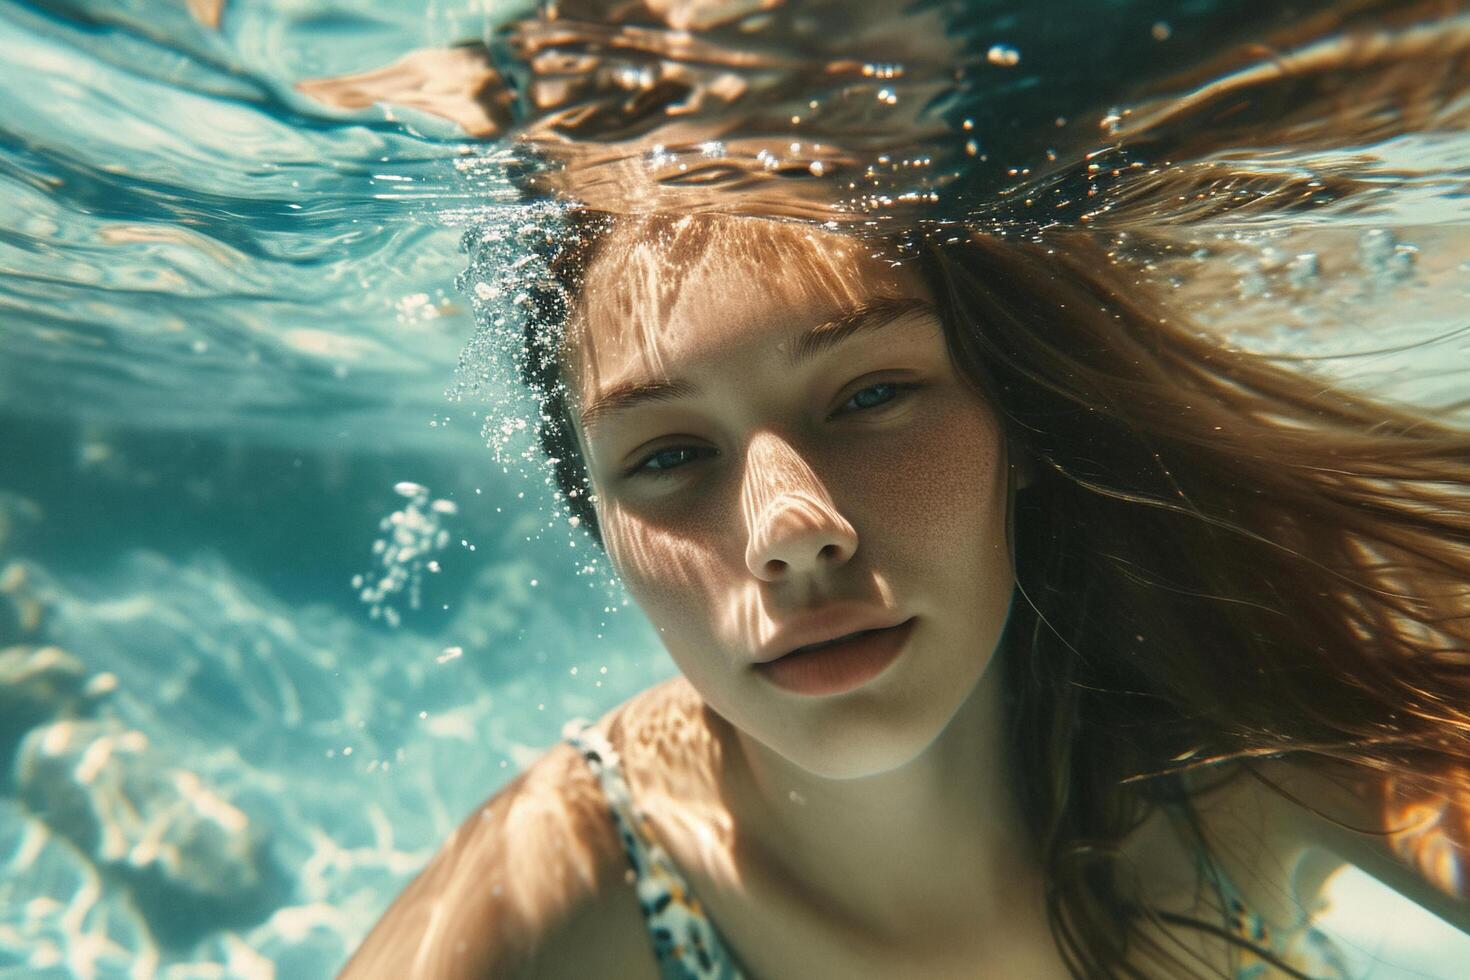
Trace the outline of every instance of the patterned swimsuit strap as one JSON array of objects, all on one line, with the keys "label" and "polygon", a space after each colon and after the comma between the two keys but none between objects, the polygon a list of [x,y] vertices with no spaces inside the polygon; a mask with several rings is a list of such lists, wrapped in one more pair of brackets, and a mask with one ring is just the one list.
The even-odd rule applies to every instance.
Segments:
[{"label": "patterned swimsuit strap", "polygon": [[743,975],[681,872],[655,837],[645,815],[632,798],[617,752],[595,728],[578,718],[565,726],[563,736],[579,750],[601,785],[634,876],[635,888],[663,980],[743,980]]}]

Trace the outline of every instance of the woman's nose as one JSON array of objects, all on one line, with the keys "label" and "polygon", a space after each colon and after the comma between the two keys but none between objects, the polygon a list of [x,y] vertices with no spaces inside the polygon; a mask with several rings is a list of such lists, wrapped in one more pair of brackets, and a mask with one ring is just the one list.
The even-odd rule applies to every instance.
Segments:
[{"label": "woman's nose", "polygon": [[758,579],[775,582],[840,566],[852,557],[859,545],[854,528],[839,512],[815,473],[790,446],[772,436],[763,436],[754,441],[747,455],[747,471],[743,496],[749,529],[746,553],[747,566]]}]

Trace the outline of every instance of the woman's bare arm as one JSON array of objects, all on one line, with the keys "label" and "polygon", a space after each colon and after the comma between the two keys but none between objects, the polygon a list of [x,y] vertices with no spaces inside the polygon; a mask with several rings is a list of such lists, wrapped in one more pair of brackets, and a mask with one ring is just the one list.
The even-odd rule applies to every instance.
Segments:
[{"label": "woman's bare arm", "polygon": [[1265,774],[1301,805],[1302,838],[1367,873],[1462,931],[1470,933],[1470,895],[1465,891],[1470,862],[1463,838],[1455,833],[1455,821],[1466,823],[1465,802],[1429,793],[1387,792],[1383,786],[1346,786],[1304,766],[1282,763]]},{"label": "woman's bare arm", "polygon": [[467,818],[418,877],[398,897],[343,970],[342,980],[373,978],[538,978],[604,975],[634,978],[658,975],[631,885],[625,879],[626,862],[598,784],[573,746],[560,743]]}]

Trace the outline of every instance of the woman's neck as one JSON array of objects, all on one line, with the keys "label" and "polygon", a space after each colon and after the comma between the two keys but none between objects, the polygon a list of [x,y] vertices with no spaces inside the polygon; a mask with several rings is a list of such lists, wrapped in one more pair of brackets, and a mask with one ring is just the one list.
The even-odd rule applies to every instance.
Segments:
[{"label": "woman's neck", "polygon": [[734,823],[777,871],[871,933],[901,937],[949,926],[969,933],[994,928],[1007,938],[1046,934],[1041,875],[1005,763],[1004,718],[998,670],[989,670],[942,733],[921,754],[897,769],[868,777],[834,780],[807,773],[717,717],[711,721],[726,750],[725,780]]}]

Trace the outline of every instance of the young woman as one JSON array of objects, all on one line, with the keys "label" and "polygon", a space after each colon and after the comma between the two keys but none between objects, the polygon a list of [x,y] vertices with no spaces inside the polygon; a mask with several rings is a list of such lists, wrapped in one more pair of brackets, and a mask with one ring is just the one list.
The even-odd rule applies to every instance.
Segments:
[{"label": "young woman", "polygon": [[954,229],[865,237],[839,227],[711,213],[625,215],[574,212],[528,335],[527,381],[544,399],[543,439],[567,506],[595,534],[682,674],[631,700],[553,749],[470,817],[382,919],[348,966],[345,976],[724,978],[1339,976],[1337,951],[1310,923],[1325,878],[1348,861],[1468,931],[1465,875],[1470,804],[1470,433],[1423,413],[1372,401],[1203,335],[1120,268],[1096,237],[1076,230],[1008,238]]},{"label": "young woman", "polygon": [[1464,927],[1470,927],[1464,897],[1470,435],[1314,382],[1202,338],[1107,280],[1109,263],[1087,236],[1061,235],[1045,246],[972,237],[953,243],[877,243],[788,221],[714,216],[618,218],[584,214],[557,263],[573,303],[563,344],[539,379],[563,425],[545,430],[566,493],[661,636],[683,677],[632,700],[554,750],[473,815],[367,939],[347,975],[880,977],[1051,976],[1334,976],[1333,950],[1307,921],[1325,876],[1347,860]]}]

